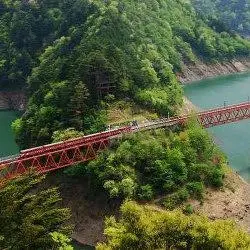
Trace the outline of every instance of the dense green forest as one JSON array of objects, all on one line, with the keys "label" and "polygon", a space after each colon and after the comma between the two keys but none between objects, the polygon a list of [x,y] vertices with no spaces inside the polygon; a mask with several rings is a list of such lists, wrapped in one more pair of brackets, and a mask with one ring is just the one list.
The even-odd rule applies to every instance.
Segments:
[{"label": "dense green forest", "polygon": [[[108,122],[107,108],[118,102],[134,104],[160,116],[177,115],[183,103],[182,89],[175,75],[181,71],[184,64],[194,64],[202,60],[208,62],[225,61],[250,55],[250,42],[238,35],[230,33],[227,27],[220,22],[212,25],[211,19],[196,13],[189,1],[181,0],[122,1],[118,0],[93,1],[89,0],[54,0],[16,1],[2,0],[0,4],[0,89],[24,89],[29,97],[27,108],[21,118],[16,120],[12,125],[17,142],[21,149],[59,141],[106,129]],[[219,188],[223,186],[226,164],[226,158],[214,144],[208,133],[193,121],[172,131],[161,130],[129,136],[111,144],[110,148],[102,153],[92,162],[71,167],[58,173],[66,178],[85,178],[93,191],[107,195],[110,202],[123,202],[129,199],[145,202],[157,200],[156,204],[160,210],[180,208],[187,214],[193,213],[192,205],[186,204],[190,197],[202,201],[206,187]],[[230,222],[212,222],[202,217],[184,215],[179,212],[169,212],[157,213],[150,210],[150,216],[146,209],[134,203],[125,202],[122,208],[122,215],[119,221],[109,218],[106,225],[107,244],[99,245],[99,249],[150,249],[154,248],[177,249],[237,249],[249,247],[249,237]],[[0,192],[1,214],[0,247],[7,249],[15,249],[16,242],[20,242],[20,249],[73,249],[69,246],[70,228],[75,225],[67,226],[71,211],[60,207],[60,197],[57,189],[40,190],[41,179],[35,177],[18,179],[4,184]],[[230,239],[223,234],[223,230],[230,233]],[[15,237],[9,237],[16,231]],[[145,222],[146,216],[151,218]],[[159,226],[161,219],[164,223]]]},{"label": "dense green forest", "polygon": [[3,47],[1,54],[3,85],[23,84],[27,83],[30,98],[27,110],[21,120],[17,121],[14,127],[19,145],[23,148],[50,142],[52,133],[57,130],[72,127],[78,130],[93,131],[104,129],[105,115],[100,106],[100,99],[105,100],[105,94],[97,90],[104,84],[108,85],[113,98],[130,98],[162,114],[174,114],[182,103],[182,92],[174,74],[181,70],[182,63],[193,63],[200,58],[210,61],[222,60],[249,55],[250,43],[236,35],[232,36],[225,31],[216,32],[197,16],[192,7],[188,2],[180,0],[138,1],[99,1],[77,0],[73,2],[66,0],[62,1],[36,1],[28,2],[18,1],[12,2],[4,1],[2,5],[1,19]]},{"label": "dense green forest", "polygon": [[201,14],[207,21],[210,25],[212,27],[219,31],[221,30],[221,26],[230,31],[239,33],[243,35],[250,36],[250,0],[236,0],[238,1],[230,0],[191,0],[197,12]]},{"label": "dense green forest", "polygon": [[207,132],[200,127],[194,124],[186,128],[184,132],[176,132],[158,131],[151,133],[145,133],[131,136],[118,144],[113,146],[110,150],[105,152],[96,159],[85,166],[79,166],[68,171],[76,176],[83,174],[91,177],[98,184],[108,192],[110,198],[117,198],[122,199],[131,198],[139,200],[151,200],[157,197],[168,194],[168,196],[163,198],[159,203],[169,209],[172,209],[186,201],[191,197],[193,198],[202,199],[205,186],[221,187],[223,183],[225,159],[218,149],[213,143]]}]

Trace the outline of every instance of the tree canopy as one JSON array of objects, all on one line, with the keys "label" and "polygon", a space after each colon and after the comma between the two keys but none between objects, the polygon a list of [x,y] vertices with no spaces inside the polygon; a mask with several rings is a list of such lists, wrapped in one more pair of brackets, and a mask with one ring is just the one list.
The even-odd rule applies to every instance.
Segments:
[{"label": "tree canopy", "polygon": [[[16,120],[12,125],[19,147],[25,148],[68,139],[104,129],[107,122],[106,104],[118,100],[129,100],[156,112],[161,115],[176,115],[182,103],[183,93],[175,74],[181,71],[184,64],[194,64],[202,60],[209,62],[221,61],[250,55],[250,42],[222,27],[215,18],[209,18],[197,14],[188,0],[104,0],[37,0],[33,1],[13,0],[1,0],[0,8],[0,89],[26,88],[29,98],[27,109],[21,118]],[[132,198],[145,201],[164,195],[159,202],[167,208],[173,209],[191,197],[202,199],[205,186],[220,187],[223,183],[225,158],[214,145],[207,133],[199,127],[193,126],[181,131],[172,132],[162,131],[133,135],[115,144],[91,163],[71,169],[71,174],[88,176],[100,188],[108,193],[111,198],[123,199]],[[195,216],[188,217],[178,212],[157,212],[147,208],[140,207],[134,203],[126,203],[122,208],[122,218],[117,223],[113,218],[108,220],[106,232],[108,239],[107,244],[100,245],[98,249],[127,249],[178,248],[237,249],[249,247],[249,238],[240,231],[236,232],[235,226],[229,222],[211,222],[204,218]],[[65,224],[70,215],[68,210],[57,206],[60,198],[56,188],[42,191],[34,189],[41,179],[20,178],[9,183],[0,190],[0,248],[25,249],[54,248],[69,249],[69,231]]]},{"label": "tree canopy", "polygon": [[[227,60],[235,57],[248,56],[250,51],[250,43],[236,35],[232,36],[225,31],[217,32],[208,26],[206,22],[199,18],[189,2],[182,0],[126,1],[113,0],[102,1],[76,0],[72,2],[67,0],[56,1],[16,1],[13,6],[7,1],[2,2],[3,10],[0,14],[2,29],[3,49],[0,53],[2,69],[4,73],[2,84],[11,84],[16,81],[22,79],[23,84],[28,83],[30,98],[27,110],[23,117],[17,121],[14,127],[19,145],[23,148],[50,142],[54,131],[71,128],[93,132],[104,128],[105,114],[100,107],[100,100],[105,101],[105,88],[118,99],[129,97],[161,114],[175,114],[182,102],[182,92],[175,75],[176,71],[181,71],[183,63],[194,63],[199,59],[210,61],[219,60]],[[18,27],[26,33],[18,32],[19,37],[11,36]],[[14,22],[16,16],[22,16],[21,21]],[[27,58],[28,64],[24,63],[23,57]],[[14,53],[10,62],[10,53]]]},{"label": "tree canopy", "polygon": [[221,249],[225,250],[250,249],[250,238],[248,234],[240,230],[233,222],[223,220],[211,221],[204,217],[195,215],[187,216],[178,211],[170,212],[160,210],[154,207],[146,206],[141,206],[133,202],[127,202],[121,206],[121,217],[118,221],[113,217],[106,219],[105,234],[107,238],[107,243],[99,244],[97,247],[98,250],[113,250],[138,249],[142,249],[144,250],[151,249],[207,249],[212,250]]},{"label": "tree canopy", "polygon": [[66,208],[60,208],[58,204],[61,200],[58,192],[56,188],[52,188],[39,191],[37,186],[43,178],[39,177],[33,176],[19,178],[9,182],[0,188],[0,249],[54,249],[71,250],[68,246],[71,229],[68,223],[70,216],[70,211]]},{"label": "tree canopy", "polygon": [[250,36],[250,0],[239,0],[235,1],[229,0],[191,0],[191,1],[195,8],[197,12],[203,16],[211,27],[215,30],[220,31],[227,31],[236,32],[243,35]]},{"label": "tree canopy", "polygon": [[89,177],[91,182],[94,183],[98,191],[105,190],[111,199],[122,199],[131,198],[139,200],[149,201],[160,196],[159,203],[169,209],[173,209],[192,197],[201,200],[206,186],[211,186],[219,189],[223,184],[225,158],[214,144],[207,132],[200,127],[195,125],[191,126],[183,132],[156,131],[141,133],[129,136],[116,143],[113,142],[110,149],[99,154],[98,158],[86,164],[82,164],[65,171],[72,176],[82,176]]}]

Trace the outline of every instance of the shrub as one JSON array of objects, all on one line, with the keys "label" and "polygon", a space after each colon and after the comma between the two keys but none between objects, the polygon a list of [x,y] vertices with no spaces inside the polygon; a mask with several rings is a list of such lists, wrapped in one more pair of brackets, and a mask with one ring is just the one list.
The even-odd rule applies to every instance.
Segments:
[{"label": "shrub", "polygon": [[153,190],[151,186],[152,185],[147,184],[147,185],[142,186],[141,185],[140,190],[138,194],[138,198],[141,200],[151,200],[153,198],[154,194]]},{"label": "shrub", "polygon": [[187,214],[193,214],[194,210],[192,205],[191,204],[187,204],[183,210],[184,213]]},{"label": "shrub", "polygon": [[208,178],[209,184],[216,187],[220,187],[223,186],[223,179],[225,174],[224,173],[222,169],[217,167],[214,167],[212,171],[210,173],[210,178]]},{"label": "shrub", "polygon": [[[135,198],[149,200],[158,195],[169,195],[164,202],[165,206],[171,209],[185,201],[186,201],[190,195],[201,200],[204,187],[208,185],[219,187],[222,183],[223,177],[223,171],[221,167],[223,163],[223,157],[219,162],[213,163],[212,159],[219,153],[217,149],[200,157],[199,146],[197,139],[203,136],[207,137],[206,133],[201,132],[202,128],[193,126],[191,138],[196,138],[195,143],[191,143],[188,131],[169,133],[163,130],[159,130],[155,132],[137,133],[124,138],[119,142],[112,144],[112,148],[99,155],[97,159],[87,164],[82,174],[86,173],[89,176],[94,179],[107,191],[111,198]],[[206,144],[203,148],[206,152],[213,148],[212,141],[206,140]],[[198,150],[199,153],[193,153],[191,159],[188,158],[187,152],[194,152]],[[79,168],[75,173],[80,174]]]},{"label": "shrub", "polygon": [[181,188],[181,189],[174,193],[164,198],[162,202],[161,202],[164,207],[168,209],[172,210],[178,205],[179,205],[184,202],[188,200],[189,196],[189,193],[187,189],[185,188]]},{"label": "shrub", "polygon": [[145,250],[156,249],[209,249],[213,250],[218,249],[227,250],[250,249],[250,238],[248,234],[237,227],[234,222],[223,220],[212,221],[205,217],[194,215],[185,215],[179,211],[172,212],[159,210],[149,206],[140,206],[131,201],[123,204],[121,208],[121,216],[117,222],[114,217],[108,218],[105,223],[105,228],[104,232],[107,238],[107,242],[99,244],[98,243],[97,250],[126,249],[141,249]]},{"label": "shrub", "polygon": [[201,199],[203,197],[204,187],[203,183],[201,182],[191,182],[187,184],[186,187],[190,195],[199,199]]}]

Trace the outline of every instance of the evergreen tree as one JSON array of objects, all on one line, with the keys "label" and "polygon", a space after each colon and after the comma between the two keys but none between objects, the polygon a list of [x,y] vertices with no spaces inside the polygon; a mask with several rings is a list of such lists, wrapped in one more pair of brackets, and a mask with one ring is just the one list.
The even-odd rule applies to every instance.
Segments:
[{"label": "evergreen tree", "polygon": [[[42,181],[43,177],[32,176],[24,177],[8,182],[1,187],[0,192],[0,249],[53,249],[53,247],[58,247],[68,241],[67,238],[70,234],[71,230],[67,223],[70,217],[70,211],[66,208],[60,208],[58,204],[61,200],[58,192],[56,188],[39,191],[38,184]],[[59,234],[63,240],[54,240],[59,238],[54,235]]]},{"label": "evergreen tree", "polygon": [[83,129],[83,121],[82,117],[85,112],[86,114],[87,109],[87,105],[86,103],[88,99],[89,95],[89,94],[88,90],[84,84],[80,81],[76,86],[75,84],[73,95],[70,100],[69,107],[70,117],[70,122],[72,125],[74,127],[79,130]]}]

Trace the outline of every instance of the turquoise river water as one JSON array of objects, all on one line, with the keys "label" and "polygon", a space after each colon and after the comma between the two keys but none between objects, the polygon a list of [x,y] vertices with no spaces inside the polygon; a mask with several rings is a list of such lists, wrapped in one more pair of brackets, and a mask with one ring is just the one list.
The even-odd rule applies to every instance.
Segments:
[{"label": "turquoise river water", "polygon": [[16,119],[18,116],[18,114],[16,112],[12,111],[0,111],[0,158],[5,156],[12,155],[18,153],[18,148],[14,140],[14,136],[11,129],[11,125],[12,121]]},{"label": "turquoise river water", "polygon": [[[248,101],[250,96],[250,73],[246,73],[242,74],[237,74],[199,81],[188,85],[184,86],[185,95],[198,107],[202,109],[207,109],[225,105],[228,105]],[[225,125],[211,128],[209,130],[216,142],[227,155],[231,166],[246,180],[250,183],[250,119]]]}]

